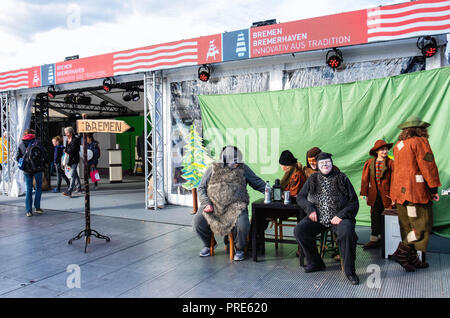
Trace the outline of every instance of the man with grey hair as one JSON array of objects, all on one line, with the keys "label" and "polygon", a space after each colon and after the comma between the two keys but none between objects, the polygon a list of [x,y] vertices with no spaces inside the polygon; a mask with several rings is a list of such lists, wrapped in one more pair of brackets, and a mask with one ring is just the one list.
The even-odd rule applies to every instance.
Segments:
[{"label": "man with grey hair", "polygon": [[235,238],[236,246],[236,251],[234,260],[239,261],[244,260],[244,249],[246,245],[250,227],[248,212],[249,195],[246,188],[248,183],[254,189],[263,193],[265,189],[265,182],[254,173],[248,166],[243,163],[242,155],[238,148],[233,146],[227,146],[222,149],[219,161],[212,164],[205,172],[198,190],[201,213],[197,213],[194,218],[194,229],[200,237],[204,245],[200,253],[200,257],[205,257],[210,256],[210,245],[212,233],[223,236],[232,232]]},{"label": "man with grey hair", "polygon": [[67,144],[65,149],[65,153],[69,155],[69,159],[68,164],[71,170],[71,180],[70,185],[67,191],[62,193],[63,195],[71,197],[76,185],[78,185],[77,191],[81,193],[81,184],[77,169],[80,159],[80,154],[79,156],[80,148],[80,138],[76,136],[73,127],[66,127],[64,130],[65,134],[67,137]]}]

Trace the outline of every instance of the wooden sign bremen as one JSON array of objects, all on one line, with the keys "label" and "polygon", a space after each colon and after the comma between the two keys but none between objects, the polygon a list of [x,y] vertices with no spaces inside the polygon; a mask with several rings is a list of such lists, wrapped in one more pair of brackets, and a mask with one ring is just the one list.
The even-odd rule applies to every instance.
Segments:
[{"label": "wooden sign bremen", "polygon": [[121,120],[97,119],[99,120],[87,120],[81,119],[83,120],[77,120],[77,133],[97,133],[95,132],[103,133],[122,133],[127,131],[131,127],[127,123]]}]

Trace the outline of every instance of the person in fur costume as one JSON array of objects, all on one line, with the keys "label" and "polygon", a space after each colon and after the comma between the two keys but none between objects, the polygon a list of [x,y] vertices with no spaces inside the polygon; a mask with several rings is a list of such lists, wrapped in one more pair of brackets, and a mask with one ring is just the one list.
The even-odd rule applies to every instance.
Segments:
[{"label": "person in fur costume", "polygon": [[439,201],[438,188],[441,184],[438,171],[434,156],[428,141],[429,136],[427,130],[429,123],[422,121],[418,116],[411,116],[403,123],[398,126],[402,131],[397,142],[394,147],[394,171],[391,179],[390,196],[397,206],[401,237],[402,239],[396,251],[392,256],[406,271],[411,272],[418,268],[425,268],[429,266],[425,261],[418,258],[417,250],[426,251],[433,223],[432,201]]},{"label": "person in fur costume", "polygon": [[204,246],[200,252],[201,257],[211,256],[209,247],[212,233],[217,235],[224,236],[232,232],[235,238],[236,250],[234,260],[239,261],[244,259],[244,249],[246,245],[250,227],[248,212],[249,196],[247,190],[247,184],[257,191],[264,193],[265,187],[265,182],[254,173],[248,166],[243,163],[242,155],[238,148],[233,146],[227,146],[222,149],[219,161],[212,164],[206,171],[198,188],[198,192],[200,203],[200,210],[203,213],[197,213],[194,218],[194,228],[202,241]]},{"label": "person in fur costume", "polygon": [[341,254],[343,258],[344,271],[349,281],[354,285],[359,284],[359,279],[356,274],[355,269],[356,246],[358,237],[355,231],[355,226],[356,222],[355,218],[359,208],[358,198],[350,181],[345,174],[335,169],[331,158],[331,154],[322,152],[315,157],[318,164],[319,172],[312,174],[308,179],[297,196],[297,204],[306,212],[307,216],[300,221],[295,228],[294,234],[304,253],[308,264],[305,269],[306,273],[324,270],[325,265],[318,252],[316,244],[316,236],[324,230],[329,228],[335,233]]}]

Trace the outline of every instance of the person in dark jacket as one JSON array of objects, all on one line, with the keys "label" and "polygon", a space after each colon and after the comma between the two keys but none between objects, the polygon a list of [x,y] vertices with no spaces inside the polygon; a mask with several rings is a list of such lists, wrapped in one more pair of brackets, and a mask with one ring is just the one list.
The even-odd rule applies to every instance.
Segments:
[{"label": "person in dark jacket", "polygon": [[[91,159],[88,162],[88,166],[91,172],[97,170],[98,160],[100,156],[100,152],[99,143],[95,140],[94,139],[93,134],[88,134],[87,139],[87,148],[92,151],[93,155]],[[98,183],[97,180],[94,184],[94,189],[95,191],[98,187]]]},{"label": "person in dark jacket", "polygon": [[71,180],[69,188],[66,192],[63,192],[64,195],[71,197],[76,185],[78,185],[77,192],[81,192],[81,184],[77,169],[80,159],[80,138],[76,136],[72,127],[66,127],[64,130],[65,134],[68,138],[67,143],[65,150],[65,153],[69,155],[69,159],[68,164],[71,170]]},{"label": "person in dark jacket", "polygon": [[[26,216],[30,218],[33,214],[32,211],[33,199],[32,195],[33,189],[33,177],[36,182],[36,189],[34,203],[35,211],[38,215],[44,213],[40,206],[41,201],[42,189],[42,183],[43,169],[40,171],[36,171],[32,172],[25,170],[24,171],[25,180],[26,184]],[[22,141],[19,146],[18,151],[16,157],[16,161],[22,158],[25,160],[25,155],[28,147],[34,143],[40,145],[39,141],[36,142],[35,131],[31,129],[26,129],[23,136]],[[46,159],[45,151],[42,147],[42,154],[44,155],[44,159]]]},{"label": "person in dark jacket", "polygon": [[227,146],[222,149],[221,157],[220,161],[212,164],[206,171],[198,188],[201,213],[196,213],[194,220],[194,229],[201,239],[204,245],[200,253],[200,257],[205,257],[210,256],[210,243],[212,232],[217,235],[226,235],[232,231],[235,237],[236,251],[234,260],[239,261],[244,260],[244,249],[247,243],[250,226],[248,211],[249,196],[246,188],[248,183],[254,189],[262,193],[265,191],[265,182],[260,178],[246,165],[242,162],[242,155],[238,148],[233,146]]},{"label": "person in dark jacket", "polygon": [[330,228],[336,234],[340,252],[343,258],[345,275],[353,285],[359,284],[359,279],[356,274],[355,269],[355,265],[357,236],[355,231],[356,217],[359,207],[358,197],[348,177],[343,173],[336,170],[333,165],[331,154],[322,152],[316,156],[319,172],[311,175],[306,182],[297,196],[297,203],[306,213],[308,217],[303,218],[295,228],[294,233],[297,241],[301,246],[306,258],[308,264],[305,269],[306,273],[324,270],[325,265],[318,252],[316,244],[316,236],[324,230]]},{"label": "person in dark jacket", "polygon": [[65,174],[64,170],[62,168],[61,159],[63,155],[64,151],[64,146],[62,145],[63,139],[59,136],[57,136],[52,139],[52,142],[54,147],[54,151],[53,164],[55,168],[56,172],[57,180],[57,187],[52,190],[53,193],[59,193],[61,189],[61,184],[63,178],[66,183],[68,188],[70,185],[70,181]]}]

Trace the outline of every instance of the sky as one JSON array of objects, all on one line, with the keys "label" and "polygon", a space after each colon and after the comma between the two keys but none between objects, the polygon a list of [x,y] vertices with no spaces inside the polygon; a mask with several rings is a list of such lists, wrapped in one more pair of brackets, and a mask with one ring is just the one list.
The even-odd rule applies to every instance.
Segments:
[{"label": "sky", "polygon": [[256,21],[275,19],[280,23],[391,4],[403,2],[407,0],[353,0],[349,1],[321,0],[194,0],[150,0],[146,1],[96,0],[66,1],[44,0],[0,0],[0,72],[13,70],[63,61],[66,56],[79,55],[80,58],[156,44],[237,30],[250,27]]}]

